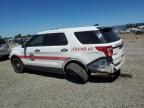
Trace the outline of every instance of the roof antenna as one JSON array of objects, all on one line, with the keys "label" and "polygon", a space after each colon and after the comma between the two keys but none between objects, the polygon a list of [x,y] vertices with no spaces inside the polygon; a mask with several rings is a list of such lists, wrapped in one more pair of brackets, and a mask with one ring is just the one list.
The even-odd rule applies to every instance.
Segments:
[{"label": "roof antenna", "polygon": [[99,24],[94,24],[94,26],[99,26]]}]

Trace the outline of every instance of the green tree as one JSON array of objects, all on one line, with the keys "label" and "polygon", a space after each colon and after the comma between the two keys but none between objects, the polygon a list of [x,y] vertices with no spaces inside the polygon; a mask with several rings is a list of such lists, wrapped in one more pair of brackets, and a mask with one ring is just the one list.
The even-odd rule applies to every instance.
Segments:
[{"label": "green tree", "polygon": [[33,35],[27,34],[27,37],[31,37]]},{"label": "green tree", "polygon": [[14,36],[15,39],[20,38],[23,36],[20,34]]}]

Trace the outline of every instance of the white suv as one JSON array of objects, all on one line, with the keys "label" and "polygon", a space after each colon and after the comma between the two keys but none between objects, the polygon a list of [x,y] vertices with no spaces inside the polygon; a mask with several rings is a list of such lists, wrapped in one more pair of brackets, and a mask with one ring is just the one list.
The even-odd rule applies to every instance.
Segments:
[{"label": "white suv", "polygon": [[113,74],[119,71],[121,67],[124,62],[123,49],[123,41],[113,32],[112,28],[108,28],[92,26],[93,27],[81,27],[77,28],[59,29],[40,32],[35,35],[27,42],[21,46],[20,46],[13,48],[11,54],[10,53],[11,62],[16,72],[20,73],[24,71],[24,69],[28,68],[33,69],[54,72],[61,74],[72,75],[72,72],[73,73],[79,77],[83,82],[87,82],[90,75],[94,74],[98,72],[104,73],[108,73]]}]

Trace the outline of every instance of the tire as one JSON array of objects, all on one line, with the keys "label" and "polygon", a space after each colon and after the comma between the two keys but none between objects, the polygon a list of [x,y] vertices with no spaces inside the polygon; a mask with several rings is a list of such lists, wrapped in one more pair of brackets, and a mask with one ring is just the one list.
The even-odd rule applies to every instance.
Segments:
[{"label": "tire", "polygon": [[16,73],[23,73],[24,71],[24,66],[22,62],[19,58],[16,57],[12,59],[12,62],[11,62]]},{"label": "tire", "polygon": [[139,35],[142,33],[139,31],[138,31],[134,34]]},{"label": "tire", "polygon": [[115,72],[109,75],[110,78],[118,78],[120,76],[121,72],[120,68],[119,70],[118,70]]},{"label": "tire", "polygon": [[115,74],[119,77],[121,73],[121,69],[120,69],[116,71]]},{"label": "tire", "polygon": [[71,63],[67,65],[66,68],[66,73],[67,77],[72,77],[70,78],[74,77],[72,78],[80,82],[81,83],[86,83],[88,81],[89,77],[88,73],[87,72],[82,66],[77,63]]}]

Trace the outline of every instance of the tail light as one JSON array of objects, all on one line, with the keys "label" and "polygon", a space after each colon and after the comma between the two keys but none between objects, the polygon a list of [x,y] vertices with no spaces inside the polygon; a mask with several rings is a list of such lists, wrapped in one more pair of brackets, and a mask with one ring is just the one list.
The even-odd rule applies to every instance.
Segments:
[{"label": "tail light", "polygon": [[113,49],[112,46],[100,46],[95,48],[99,51],[105,52],[103,53],[108,57],[112,57],[113,53]]}]

